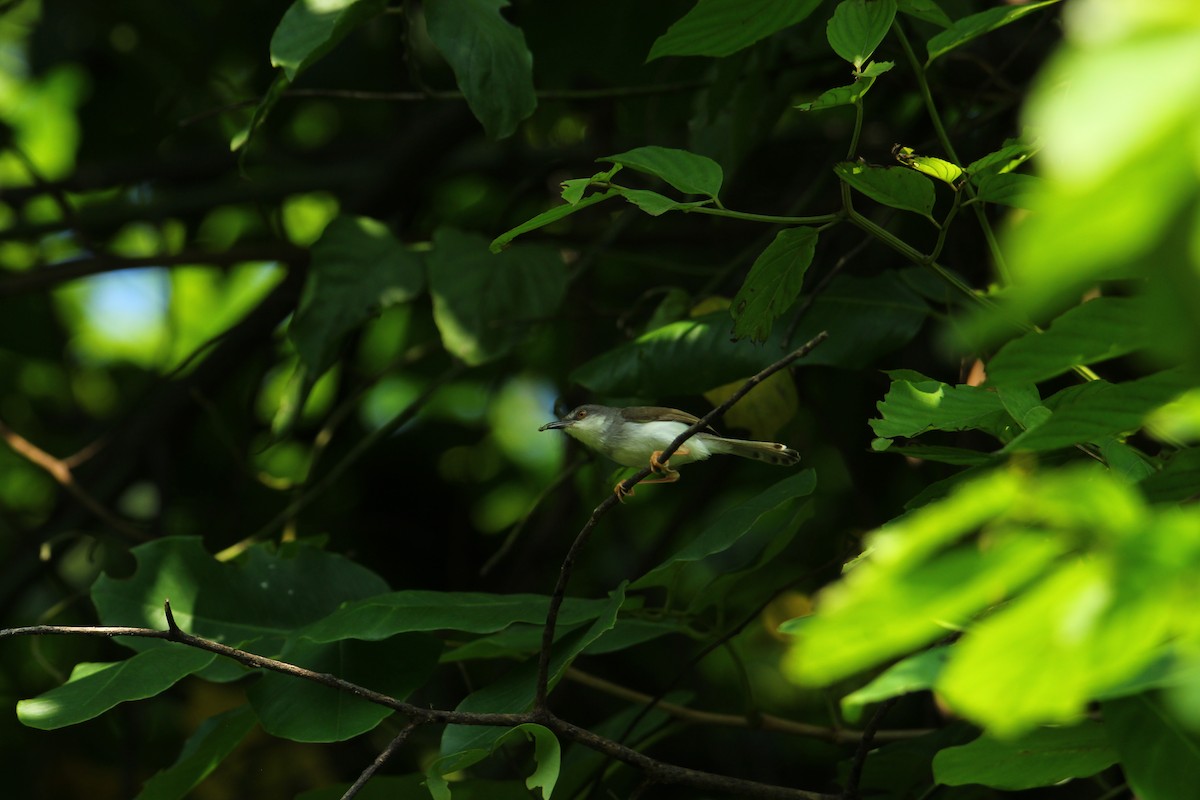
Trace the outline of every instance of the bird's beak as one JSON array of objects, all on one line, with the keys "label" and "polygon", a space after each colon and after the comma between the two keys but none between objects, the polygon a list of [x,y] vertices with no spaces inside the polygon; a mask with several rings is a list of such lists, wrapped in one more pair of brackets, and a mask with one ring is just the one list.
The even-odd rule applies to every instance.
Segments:
[{"label": "bird's beak", "polygon": [[539,432],[554,429],[569,427],[572,423],[567,420],[557,420],[552,422],[551,422],[544,425],[539,428]]}]

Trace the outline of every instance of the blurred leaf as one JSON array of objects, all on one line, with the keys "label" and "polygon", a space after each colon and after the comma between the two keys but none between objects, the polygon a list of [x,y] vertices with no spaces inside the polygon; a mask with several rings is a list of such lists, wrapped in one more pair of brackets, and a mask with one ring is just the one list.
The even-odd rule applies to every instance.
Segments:
[{"label": "blurred leaf", "polygon": [[631,589],[670,585],[680,573],[708,560],[715,555],[727,552],[753,531],[757,533],[755,551],[761,548],[778,530],[770,527],[764,530],[757,530],[757,523],[769,513],[783,506],[792,506],[800,498],[809,496],[816,487],[816,476],[814,470],[808,469],[776,483],[750,500],[734,507],[723,514],[700,534],[690,539],[684,547],[630,585]]},{"label": "blurred leaf", "polygon": [[893,208],[915,212],[933,221],[932,212],[935,200],[934,187],[928,178],[912,170],[901,167],[882,167],[846,162],[835,165],[835,172],[842,181],[876,201]]},{"label": "blurred leaf", "polygon": [[618,155],[602,157],[597,161],[612,163],[660,178],[684,194],[701,194],[716,199],[723,181],[723,173],[720,165],[707,157],[683,150],[656,146],[644,146]]},{"label": "blurred leaf", "polygon": [[996,392],[969,385],[952,386],[935,380],[912,381],[898,380],[892,382],[887,395],[876,405],[882,418],[870,420],[869,424],[877,436],[889,438],[900,437],[913,437],[931,430],[948,430],[953,431],[977,428],[994,431],[1008,419],[1003,403]]},{"label": "blurred leaf", "polygon": [[840,0],[827,26],[827,36],[830,46],[838,55],[858,69],[865,63],[890,29],[897,10],[896,0]]},{"label": "blurred leaf", "polygon": [[[722,311],[666,325],[599,356],[576,369],[571,379],[599,395],[652,397],[702,393],[759,371],[782,356],[782,334],[775,335],[764,345],[730,341],[731,324],[728,312]],[[927,306],[893,271],[869,278],[840,275],[816,301],[791,339],[793,348],[826,329],[830,338],[797,364],[802,365],[834,365],[856,370],[909,341],[920,328],[928,312]]]},{"label": "blurred leaf", "polygon": [[620,191],[611,189],[601,193],[596,193],[586,196],[574,203],[566,203],[554,207],[507,231],[493,239],[489,246],[490,251],[497,254],[507,247],[511,241],[523,234],[540,228],[558,221],[578,211],[618,195]]},{"label": "blurred leaf", "polygon": [[482,236],[442,227],[433,233],[433,248],[427,256],[429,286],[433,297],[434,317],[446,349],[469,365],[476,366],[502,357],[528,337],[535,324],[553,315],[561,303],[566,289],[567,271],[557,250],[548,246],[530,245],[513,246],[494,256]]},{"label": "blurred leaf", "polygon": [[[345,604],[304,630],[303,637],[314,642],[331,642],[349,638],[372,640],[386,639],[400,633],[449,630],[473,633],[492,633],[517,623],[543,623],[551,602],[548,596],[525,594],[504,595],[483,593],[407,590],[373,596]],[[559,625],[576,625],[596,619],[609,606],[609,601],[600,599],[567,598],[560,612]]]},{"label": "blurred leaf", "polygon": [[177,800],[186,796],[222,763],[243,740],[258,721],[249,705],[242,705],[205,720],[188,739],[178,759],[169,767],[160,771],[147,781],[134,800]]},{"label": "blurred leaf", "polygon": [[722,57],[730,55],[772,34],[796,24],[809,16],[820,4],[820,0],[698,0],[695,6],[655,41],[646,61],[666,56],[696,55]]},{"label": "blurred leaf", "polygon": [[848,86],[838,87],[825,91],[813,101],[798,104],[794,107],[803,111],[810,111],[852,104],[860,100],[873,85],[877,76],[891,70],[894,66],[894,62],[870,62],[861,72],[857,74],[855,82]]},{"label": "blurred leaf", "polygon": [[323,0],[319,3],[312,0],[295,0],[284,14],[271,39],[270,45],[271,65],[283,69],[288,81],[294,81],[299,74],[325,55],[352,31],[367,20],[379,14],[386,5],[386,0]]},{"label": "blurred leaf", "polygon": [[841,701],[842,713],[850,723],[855,723],[860,720],[864,709],[867,705],[914,692],[930,689],[951,653],[951,647],[939,646],[906,658],[890,667],[865,686],[843,697]]},{"label": "blurred leaf", "polygon": [[898,10],[916,18],[946,28],[953,24],[950,18],[934,0],[898,0]]},{"label": "blurred leaf", "polygon": [[[162,602],[169,597],[176,623],[188,633],[234,645],[255,642],[255,652],[266,655],[277,654],[293,631],[332,612],[343,602],[387,592],[387,585],[378,575],[348,559],[299,542],[276,548],[262,544],[253,546],[233,563],[218,562],[205,550],[200,537],[167,537],[132,548],[139,566],[130,578],[114,579],[102,574],[93,585],[92,597],[102,624],[166,628]],[[138,651],[176,647],[154,639],[126,639],[121,642]]]},{"label": "blurred leaf", "polygon": [[952,786],[979,784],[999,789],[1014,791],[1058,784],[1074,778],[1091,777],[1117,762],[1117,754],[1110,745],[1105,725],[1097,722],[1085,721],[1072,727],[1040,728],[1014,740],[998,740],[985,735],[966,745],[947,748],[936,754],[933,761],[935,779],[940,784]]},{"label": "blurred leaf", "polygon": [[910,458],[941,463],[964,466],[971,466],[985,464],[993,461],[995,457],[991,454],[974,450],[947,446],[913,444],[915,445],[896,446],[889,440],[883,439],[878,441],[885,446],[875,447],[878,451]]},{"label": "blurred leaf", "polygon": [[1145,694],[1104,702],[1102,708],[1109,739],[1120,757],[1121,766],[1132,791],[1143,800],[1184,800],[1194,791],[1195,776],[1200,773],[1200,735],[1183,727],[1158,696]]},{"label": "blurred leaf", "polygon": [[808,227],[782,229],[755,261],[746,279],[733,301],[734,335],[738,338],[749,336],[755,341],[764,341],[768,338],[774,321],[790,307],[800,293],[805,275],[814,255],[818,236],[817,229]]},{"label": "blurred leaf", "polygon": [[1032,332],[1005,344],[987,364],[989,384],[1007,384],[1025,382],[1039,382],[1067,372],[1076,365],[1089,365],[1136,351],[1147,344],[1146,303],[1133,298],[1101,297],[1069,309],[1050,324],[1044,332]]},{"label": "blurred leaf", "polygon": [[473,113],[493,140],[506,138],[514,132],[520,122],[532,114],[537,105],[532,76],[532,58],[521,30],[507,21],[500,12],[510,4],[505,0],[426,0],[423,6],[429,36],[453,69],[457,83]]},{"label": "blurred leaf", "polygon": [[369,218],[344,216],[335,217],[312,248],[312,261],[303,297],[288,329],[288,335],[312,378],[318,377],[333,361],[345,335],[385,308],[407,302],[417,296],[424,288],[424,276],[420,259],[395,239],[385,225]]},{"label": "blurred leaf", "polygon": [[[778,431],[794,417],[799,407],[799,400],[794,380],[785,369],[770,376],[759,384],[754,390],[737,401],[723,416],[723,423],[726,428],[743,432],[747,438],[762,440],[774,438]],[[704,396],[715,408],[740,389],[745,380],[738,380],[705,392]]]},{"label": "blurred leaf", "polygon": [[932,37],[927,44],[928,59],[927,65],[940,56],[980,36],[1002,27],[1044,7],[1056,4],[1059,0],[1044,0],[1017,6],[1000,6],[962,18],[956,21],[946,30]]},{"label": "blurred leaf", "polygon": [[[394,713],[393,709],[370,702],[355,695],[281,673],[265,672],[246,692],[264,729],[272,735],[300,742],[320,742],[343,741],[371,730]],[[325,645],[303,640],[290,641],[279,657],[286,662],[322,673],[327,673],[401,700],[426,682],[437,665],[442,646],[440,640],[426,634],[404,634],[381,641],[359,641],[352,638]]]},{"label": "blurred leaf", "polygon": [[75,666],[67,682],[31,699],[17,702],[17,717],[24,725],[43,730],[53,730],[89,720],[124,702],[157,696],[183,678],[204,668],[216,658],[215,654],[177,644],[171,644],[136,654],[122,661],[106,663],[80,663]]}]

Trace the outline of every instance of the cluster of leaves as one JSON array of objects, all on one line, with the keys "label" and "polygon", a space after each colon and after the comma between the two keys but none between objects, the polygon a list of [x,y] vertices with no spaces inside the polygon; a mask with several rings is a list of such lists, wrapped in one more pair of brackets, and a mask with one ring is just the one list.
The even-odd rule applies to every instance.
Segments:
[{"label": "cluster of leaves", "polygon": [[[268,232],[234,203],[216,262],[259,272],[188,293],[184,268],[170,273],[179,336],[142,360],[170,375],[144,385],[215,400],[183,439],[190,502],[139,517],[136,490],[154,470],[141,461],[87,474],[85,458],[56,460],[29,444],[58,430],[24,398],[59,380],[98,421],[112,413],[84,381],[120,382],[122,351],[103,353],[83,295],[67,286],[51,297],[83,365],[59,364],[0,321],[2,353],[22,379],[4,387],[1,434],[28,461],[0,462],[13,475],[49,473],[101,521],[73,551],[57,544],[98,523],[25,494],[18,511],[63,581],[91,599],[98,625],[165,629],[164,599],[184,632],[465,716],[416,742],[406,766],[372,779],[359,797],[584,797],[601,783],[632,792],[637,770],[611,768],[593,741],[562,742],[542,724],[490,725],[484,715],[534,710],[548,595],[538,594],[568,546],[565,534],[530,546],[505,580],[468,588],[440,573],[478,571],[478,535],[546,517],[543,533],[576,529],[611,482],[602,464],[571,466],[579,504],[566,504],[561,455],[528,444],[558,381],[606,402],[718,402],[783,352],[825,330],[828,341],[737,403],[724,421],[755,436],[795,440],[815,466],[781,478],[756,464],[700,475],[620,510],[644,538],[595,539],[558,617],[547,675],[554,711],[604,740],[719,772],[739,769],[719,736],[701,743],[671,721],[712,719],[697,694],[762,721],[755,697],[793,734],[892,723],[877,747],[806,751],[798,770],[791,740],[773,743],[759,789],[787,798],[790,784],[899,798],[933,791],[956,798],[1075,782],[1072,796],[1185,798],[1200,767],[1200,603],[1194,578],[1200,563],[1200,314],[1197,245],[1200,79],[1185,66],[1200,44],[1200,15],[1188,0],[1148,4],[1077,0],[1062,13],[1066,37],[1022,100],[1031,133],[1019,139],[1007,105],[956,86],[946,62],[994,40],[1002,53],[1056,16],[1058,0],[983,8],[947,0],[700,0],[690,9],[634,10],[610,72],[637,76],[610,94],[619,133],[575,135],[586,156],[545,143],[605,122],[553,106],[534,86],[570,85],[581,69],[568,24],[540,4],[518,4],[513,23],[502,0],[429,0],[396,8],[376,0],[297,1],[269,26],[270,75],[259,75],[260,100],[216,130],[237,155],[223,167],[286,194],[287,171],[271,161],[304,126],[286,114],[303,77],[368,75],[347,42],[402,50],[419,96],[463,101],[490,140],[524,135],[522,147],[475,140],[459,148],[430,110],[425,141],[468,165],[493,152],[492,184],[429,197],[432,211],[354,203],[371,165],[330,198],[313,192],[266,209]],[[139,798],[184,797],[262,732],[293,743],[382,742],[404,726],[389,706],[280,673],[255,674],[213,653],[157,638],[119,638],[134,655],[74,651],[70,677],[19,702],[23,725],[55,731],[200,682],[233,689],[231,708],[205,713],[175,760],[141,785]],[[1,164],[33,198],[6,230],[0,296],[121,267],[203,263],[213,218],[195,223],[167,193],[142,210],[136,190],[60,188],[34,123],[0,104],[15,143]],[[262,473],[229,525],[224,481],[211,466],[211,439],[230,440],[242,471]],[[733,662],[647,709],[646,697],[678,681],[681,641],[703,655],[724,644]],[[601,684],[624,705],[588,704],[569,692],[577,661],[645,685]],[[160,393],[144,405],[122,384],[131,430],[165,430],[180,402]],[[255,234],[287,244],[260,258],[235,255]],[[505,169],[537,154],[543,181],[511,179]],[[106,228],[117,213],[154,216],[158,227]],[[428,89],[421,63],[455,82],[456,93]],[[771,147],[814,142],[798,168]],[[363,434],[352,444],[333,434],[357,411]],[[337,797],[347,788],[330,779],[303,798]],[[449,664],[476,678],[465,692],[448,678]],[[152,530],[103,511],[106,497]],[[618,247],[629,231],[649,235],[649,245]],[[98,546],[106,566],[81,566]],[[868,367],[892,366],[882,387]],[[48,326],[52,310],[22,312]]]}]

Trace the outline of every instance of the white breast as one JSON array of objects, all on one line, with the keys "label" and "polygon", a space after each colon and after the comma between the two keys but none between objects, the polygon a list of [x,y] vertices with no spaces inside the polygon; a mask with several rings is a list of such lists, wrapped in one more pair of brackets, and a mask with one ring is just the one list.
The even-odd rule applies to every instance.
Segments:
[{"label": "white breast", "polygon": [[[665,450],[675,438],[689,426],[679,422],[669,421],[656,421],[637,424],[637,442],[624,442],[612,452],[611,457],[622,465],[640,467],[648,465],[650,455],[655,451]],[[677,453],[669,459],[672,467],[708,458],[712,453],[704,439],[693,436],[685,442],[682,448],[689,451],[688,456]]]}]

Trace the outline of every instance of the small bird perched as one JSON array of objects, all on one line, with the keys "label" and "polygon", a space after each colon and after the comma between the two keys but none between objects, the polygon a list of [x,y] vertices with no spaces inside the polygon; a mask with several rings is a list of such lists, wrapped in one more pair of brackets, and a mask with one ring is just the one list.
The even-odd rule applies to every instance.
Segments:
[{"label": "small bird perched", "polygon": [[[596,405],[584,405],[576,408],[561,419],[542,426],[539,430],[561,429],[590,448],[624,466],[640,467],[648,463],[652,470],[661,477],[642,483],[665,483],[678,481],[680,475],[668,463],[673,460],[677,465],[706,459],[715,454],[729,454],[782,466],[793,466],[801,460],[798,452],[778,443],[732,439],[720,436],[711,428],[695,433],[665,463],[660,460],[662,453],[679,434],[700,420],[695,416],[673,408],[646,406],[619,408]],[[614,490],[620,500],[635,492],[622,489],[623,482],[617,484]]]}]

